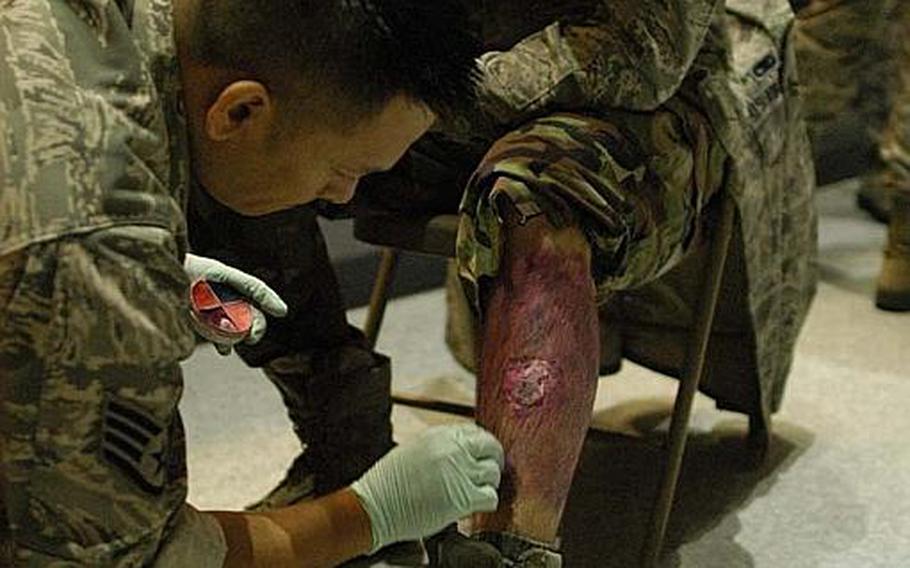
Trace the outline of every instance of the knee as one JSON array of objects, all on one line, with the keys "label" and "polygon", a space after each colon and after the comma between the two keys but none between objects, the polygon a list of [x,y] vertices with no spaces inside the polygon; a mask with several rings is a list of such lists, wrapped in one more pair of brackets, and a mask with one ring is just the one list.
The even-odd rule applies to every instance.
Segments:
[{"label": "knee", "polygon": [[538,279],[549,280],[553,278],[563,279],[569,276],[572,282],[583,281],[591,281],[591,247],[579,226],[572,225],[556,228],[543,214],[523,221],[515,214],[506,214],[504,221],[504,235],[503,266],[507,275],[514,279],[534,276]]}]

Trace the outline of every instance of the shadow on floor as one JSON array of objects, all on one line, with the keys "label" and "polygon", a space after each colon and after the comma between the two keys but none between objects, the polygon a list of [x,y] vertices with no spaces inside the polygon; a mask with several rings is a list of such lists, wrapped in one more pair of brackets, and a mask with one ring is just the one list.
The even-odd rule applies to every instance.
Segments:
[{"label": "shadow on floor", "polygon": [[[651,429],[670,415],[671,409],[665,401],[629,401],[636,409],[634,423],[620,429],[626,433],[595,431],[588,436],[574,481],[561,530],[566,565],[575,568],[631,568],[636,567],[664,462],[663,434]],[[812,434],[788,424],[775,424],[772,443],[765,460],[756,467],[744,442],[747,429],[744,420],[725,420],[710,431],[691,433],[668,529],[661,567],[677,567],[682,563],[678,548],[721,526],[715,533],[717,566],[746,567],[755,565],[748,551],[736,543],[735,538],[741,526],[735,512],[768,491],[778,478],[813,442]],[[650,432],[641,437],[629,436],[630,430],[644,425]],[[621,406],[607,412],[630,417],[629,409]],[[614,422],[610,417],[596,416],[595,423]]]},{"label": "shadow on floor", "polygon": [[824,261],[817,264],[820,281],[851,293],[872,298],[876,289],[878,273],[882,257],[881,251],[877,249],[869,250],[869,246],[857,245],[853,247],[840,247],[836,250],[828,252],[828,258]]},{"label": "shadow on floor", "polygon": [[824,265],[819,265],[819,274],[820,280],[844,291],[869,298],[869,302],[873,301],[876,289],[876,280],[869,277],[864,277],[860,278],[851,276],[845,271],[840,270],[836,267]]}]

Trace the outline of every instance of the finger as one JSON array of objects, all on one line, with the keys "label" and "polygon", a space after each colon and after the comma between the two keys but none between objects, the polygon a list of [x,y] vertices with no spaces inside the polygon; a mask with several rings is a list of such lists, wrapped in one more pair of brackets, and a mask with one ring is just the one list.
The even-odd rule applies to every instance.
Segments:
[{"label": "finger", "polygon": [[265,334],[267,330],[267,320],[265,315],[258,309],[254,307],[250,307],[253,315],[250,333],[244,342],[249,345],[253,345],[259,342]]},{"label": "finger", "polygon": [[223,264],[221,270],[211,272],[207,277],[213,280],[232,286],[236,291],[252,301],[265,312],[277,317],[284,317],[288,311],[288,307],[281,297],[264,282],[258,278],[240,270]]},{"label": "finger", "polygon": [[480,486],[491,486],[495,488],[499,487],[501,481],[502,473],[501,468],[495,460],[491,459],[484,459],[477,462],[470,472],[469,477],[474,484]]},{"label": "finger", "polygon": [[488,486],[483,486],[475,490],[471,500],[471,506],[472,512],[493,512],[498,508],[499,502],[498,494],[495,488]]},{"label": "finger", "polygon": [[223,356],[229,356],[232,352],[232,347],[226,344],[214,343],[214,347],[219,354]]},{"label": "finger", "polygon": [[461,436],[464,446],[471,456],[477,459],[493,459],[503,468],[505,461],[504,451],[501,444],[492,434],[478,426],[473,424],[466,424],[460,431]]}]

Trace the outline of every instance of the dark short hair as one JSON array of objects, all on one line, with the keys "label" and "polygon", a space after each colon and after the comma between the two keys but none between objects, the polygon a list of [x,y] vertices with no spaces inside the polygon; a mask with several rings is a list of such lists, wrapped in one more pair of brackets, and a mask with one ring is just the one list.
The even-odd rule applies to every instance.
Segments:
[{"label": "dark short hair", "polygon": [[478,36],[471,27],[467,13],[460,0],[201,0],[193,32],[193,55],[202,62],[261,77],[277,90],[282,82],[313,97],[315,102],[335,105],[335,109],[362,116],[381,109],[393,96],[403,95],[423,103],[439,114],[445,115],[471,103],[476,77],[476,58],[481,50]]}]

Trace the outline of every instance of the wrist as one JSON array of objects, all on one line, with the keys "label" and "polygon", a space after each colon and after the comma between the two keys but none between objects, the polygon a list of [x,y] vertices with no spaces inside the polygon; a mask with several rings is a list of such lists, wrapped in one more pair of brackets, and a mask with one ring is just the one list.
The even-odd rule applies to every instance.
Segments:
[{"label": "wrist", "polygon": [[[335,565],[342,561],[362,555],[372,550],[371,520],[368,513],[354,492],[349,489],[343,489],[314,500],[305,501],[286,507],[261,513],[279,525],[287,534],[296,535],[293,539],[295,551],[299,558],[307,558],[314,566]],[[320,554],[315,554],[314,546],[318,542]]]},{"label": "wrist", "polygon": [[358,508],[362,513],[366,523],[368,539],[369,553],[372,554],[387,543],[383,542],[382,531],[383,518],[381,518],[382,512],[377,507],[367,487],[362,482],[362,480],[358,480],[342,491],[347,492],[356,500]]},{"label": "wrist", "polygon": [[345,489],[315,500],[303,502],[266,512],[212,512],[221,526],[228,548],[225,567],[232,568],[295,566],[316,567],[335,566],[352,558],[363,555],[372,549],[372,540],[370,518],[353,490]]},{"label": "wrist", "polygon": [[337,520],[341,526],[353,527],[352,541],[360,553],[372,552],[375,547],[375,540],[373,536],[371,517],[357,493],[349,487],[336,492],[333,496],[338,502],[337,514],[345,518]]}]

